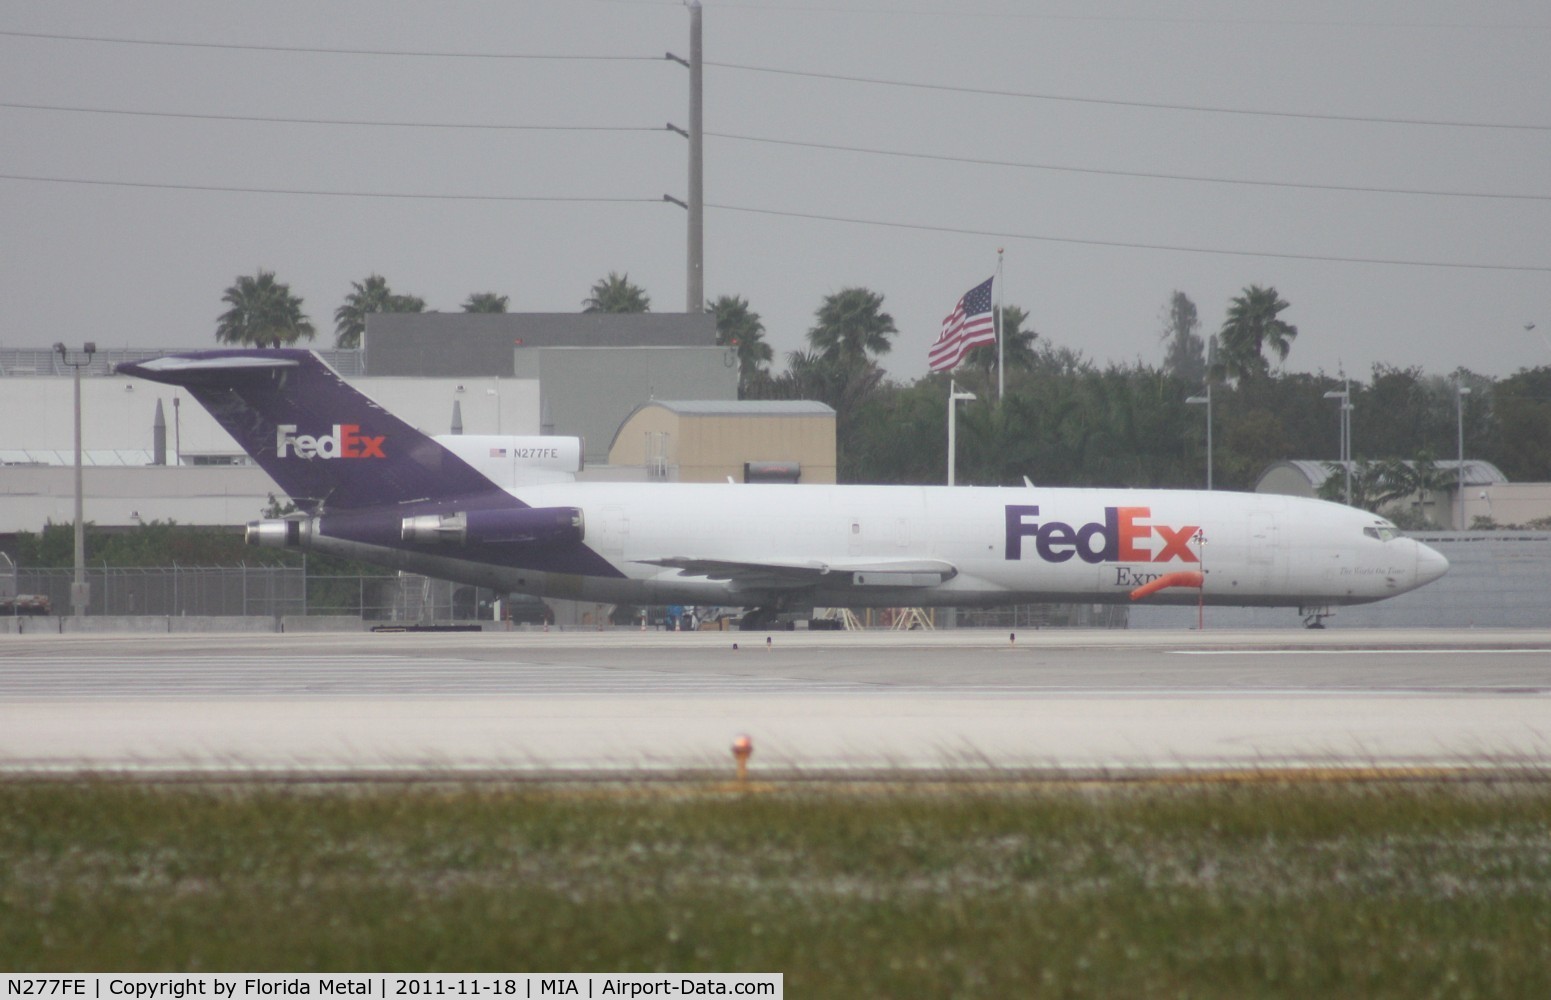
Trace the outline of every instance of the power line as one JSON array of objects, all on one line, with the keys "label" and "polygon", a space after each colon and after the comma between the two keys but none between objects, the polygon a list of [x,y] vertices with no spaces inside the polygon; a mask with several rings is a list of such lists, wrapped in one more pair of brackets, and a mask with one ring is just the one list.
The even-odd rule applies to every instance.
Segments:
[{"label": "power line", "polygon": [[939,226],[756,208],[745,206],[707,203],[707,208],[733,212],[919,231],[1114,248],[1325,262],[1369,264],[1416,267],[1542,273],[1551,273],[1551,266],[1489,264],[1408,259],[1286,253],[1269,251],[1251,251],[1177,245],[1090,239],[961,227]]},{"label": "power line", "polygon": [[[1335,114],[1103,98],[939,84],[788,69],[705,60],[702,65],[731,70],[954,93],[1144,109],[1371,124],[1532,131],[1551,131],[1551,125]],[[661,62],[663,57],[638,55],[564,54],[468,52],[269,45],[143,39],[0,30],[0,36],[113,44],[288,53],[394,57],[516,60]]]},{"label": "power line", "polygon": [[951,18],[955,20],[1018,20],[1077,23],[1200,24],[1227,27],[1327,27],[1386,30],[1397,29],[1480,30],[1551,30],[1551,25],[1540,23],[1412,21],[1373,21],[1294,18],[1232,18],[1149,15],[1072,14],[1024,11],[971,11],[958,8],[941,9],[858,6],[832,3],[816,4],[745,2],[741,3],[718,3],[715,8],[719,14],[743,11],[778,11],[792,13],[831,13],[873,15],[888,17],[910,16]]},{"label": "power line", "polygon": [[1119,177],[1345,192],[1541,201],[1551,201],[1551,195],[1386,187],[1264,180],[1084,167],[934,154],[781,139],[708,131],[706,135],[729,140],[943,162]]},{"label": "power line", "polygon": [[383,199],[490,202],[620,203],[661,203],[661,197],[547,196],[446,194],[403,192],[373,192],[315,189],[276,188],[148,182],[56,177],[0,173],[0,180],[76,185],[202,192]]},{"label": "power line", "polygon": [[[1285,253],[1065,237],[1008,231],[918,224],[709,203],[705,207],[722,211],[898,229],[1113,248],[1342,263],[1541,273],[1551,273],[1551,266],[1486,264],[1466,262]],[[552,196],[440,194],[405,192],[378,192],[123,181],[0,173],[0,180],[139,189],[294,196],[446,201],[533,203],[663,204],[663,197]]]},{"label": "power line", "polygon": [[922,90],[1069,103],[1231,115],[1392,125],[1536,131],[1551,131],[1551,125],[1433,119],[1422,119],[1314,113],[1102,98],[938,84],[748,65],[706,60],[704,66],[750,72]]},{"label": "power line", "polygon": [[[703,65],[724,69],[914,89],[1046,101],[1176,111],[1309,120],[1414,126],[1532,131],[1551,131],[1551,125],[1517,123],[1331,114],[1103,98],[938,84],[788,69],[705,60]],[[10,37],[115,44],[244,51],[386,57],[567,61],[610,61],[661,62],[663,57],[634,55],[469,52],[305,46],[293,46],[144,39],[0,30],[0,37]],[[1525,29],[1540,29],[1548,26],[1524,25]]]},{"label": "power line", "polygon": [[339,126],[524,131],[629,132],[667,132],[666,126],[606,126],[452,123],[413,121],[301,118],[270,116],[176,112],[0,102],[0,108],[39,111],[195,120]]},{"label": "power line", "polygon": [[[937,154],[707,131],[707,136],[734,141],[952,163],[1103,176],[1339,192],[1532,201],[1551,201],[1551,195],[1377,186],[1267,180],[1149,171],[1136,171]],[[458,130],[585,132],[670,132],[669,126],[622,126],[554,125],[315,118],[181,112],[4,102],[0,102],[0,108],[32,111],[207,121],[357,127],[412,128]]]},{"label": "power line", "polygon": [[145,39],[4,30],[0,30],[0,36],[62,41],[91,42],[95,43],[285,53],[429,58],[571,61],[632,61],[661,62],[660,56],[575,54],[506,53],[346,48],[336,47],[294,46]]}]

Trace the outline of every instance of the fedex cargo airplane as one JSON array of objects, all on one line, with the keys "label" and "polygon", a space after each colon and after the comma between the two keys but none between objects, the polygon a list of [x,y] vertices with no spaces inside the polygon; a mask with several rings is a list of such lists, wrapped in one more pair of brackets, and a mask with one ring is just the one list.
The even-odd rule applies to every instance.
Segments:
[{"label": "fedex cargo airplane", "polygon": [[1295,607],[1314,625],[1336,606],[1377,601],[1424,586],[1447,572],[1447,559],[1374,514],[1319,500],[1243,493],[1165,490],[829,485],[782,485],[577,482],[580,441],[562,437],[426,436],[353,388],[310,350],[209,350],[121,364],[122,373],[183,387],[208,410],[299,507],[298,515],[248,524],[249,544],[306,548],[501,591],[610,603],[744,606],[744,627],[763,628],[779,614],[821,607],[988,606],[1030,602],[1126,602]]}]

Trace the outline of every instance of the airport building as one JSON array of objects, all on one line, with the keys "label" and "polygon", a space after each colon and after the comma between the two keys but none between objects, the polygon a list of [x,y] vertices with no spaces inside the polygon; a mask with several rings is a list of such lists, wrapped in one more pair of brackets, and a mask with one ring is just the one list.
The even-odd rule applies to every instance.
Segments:
[{"label": "airport building", "polygon": [[[833,483],[836,478],[835,413],[825,405],[803,401],[738,401],[736,352],[717,346],[710,316],[662,314],[430,314],[370,316],[363,350],[317,350],[347,381],[426,434],[572,435],[585,441],[584,480]],[[114,364],[188,349],[120,348],[98,351],[81,376],[85,518],[104,528],[126,528],[155,521],[237,528],[286,498],[201,406],[174,387],[116,376]],[[74,519],[73,372],[50,350],[0,349],[0,552],[12,550],[15,534]],[[1434,585],[1395,601],[1341,612],[1345,624],[1464,622],[1476,626],[1546,624],[1544,592],[1551,583],[1551,533],[1461,533],[1427,539],[1454,562],[1455,571]],[[1524,524],[1551,515],[1551,484],[1510,484],[1490,462],[1465,462],[1464,524],[1483,516],[1502,524]],[[1331,473],[1330,462],[1277,462],[1260,479],[1258,491],[1312,496]],[[1131,624],[1186,628],[1194,618],[1178,609],[1093,607],[1094,617],[1065,623],[1101,626]],[[1449,529],[1459,514],[1454,462],[1438,462],[1450,483],[1435,496],[1409,498],[1432,524]],[[113,609],[143,614],[153,605],[142,582],[131,588],[98,591]],[[1217,610],[1217,623],[1287,626],[1290,613]],[[189,595],[216,593],[214,583],[181,584],[174,578],[172,597],[154,606],[188,610]],[[393,613],[413,620],[421,593],[405,583]],[[245,606],[258,581],[247,573],[238,584]]]},{"label": "airport building", "polygon": [[[1523,525],[1551,518],[1551,483],[1513,483],[1490,461],[1468,459],[1462,464],[1456,460],[1439,460],[1433,464],[1442,481],[1441,488],[1399,498],[1395,504],[1416,514],[1419,522],[1436,529],[1465,529],[1482,522],[1500,525]],[[1255,485],[1255,492],[1317,498],[1328,479],[1342,475],[1342,463],[1291,459],[1268,466]],[[1461,484],[1464,501],[1461,505]]]},{"label": "airport building", "polygon": [[[806,483],[835,481],[834,411],[818,403],[738,402],[736,351],[715,345],[714,318],[701,314],[422,314],[371,315],[362,350],[317,350],[348,382],[426,434],[570,435],[584,441],[584,478],[649,481],[745,481],[745,476],[787,476]],[[277,488],[200,405],[175,387],[118,376],[112,369],[119,362],[190,350],[128,347],[98,351],[81,373],[84,518],[108,529],[158,521],[235,527],[262,516]],[[0,552],[16,534],[74,520],[73,373],[52,350],[0,348]]]},{"label": "airport building", "polygon": [[647,480],[699,482],[745,482],[836,483],[835,411],[822,402],[790,400],[742,401],[696,400],[657,400],[639,405],[621,424],[608,449],[608,463],[616,469],[642,469]]}]

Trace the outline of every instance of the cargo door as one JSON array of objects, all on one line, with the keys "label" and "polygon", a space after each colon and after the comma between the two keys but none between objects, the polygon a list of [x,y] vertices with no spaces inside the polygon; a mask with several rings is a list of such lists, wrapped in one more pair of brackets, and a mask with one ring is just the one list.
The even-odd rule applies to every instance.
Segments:
[{"label": "cargo door", "polygon": [[1285,586],[1288,570],[1288,559],[1282,547],[1281,532],[1275,515],[1268,512],[1256,512],[1249,515],[1247,561],[1250,568],[1251,585],[1257,594],[1279,593]]},{"label": "cargo door", "polygon": [[[609,506],[602,509],[596,545],[597,550],[604,558],[617,563],[623,560],[629,534],[629,518],[624,508],[617,506]],[[587,526],[591,529],[591,521]]]}]

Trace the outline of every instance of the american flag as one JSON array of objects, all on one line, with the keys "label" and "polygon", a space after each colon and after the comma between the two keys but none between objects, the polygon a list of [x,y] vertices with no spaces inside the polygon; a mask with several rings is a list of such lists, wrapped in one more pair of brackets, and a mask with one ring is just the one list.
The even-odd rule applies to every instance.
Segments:
[{"label": "american flag", "polygon": [[507,457],[507,449],[500,447],[491,447],[489,450],[489,457],[494,458],[503,458]]},{"label": "american flag", "polygon": [[929,363],[931,371],[945,371],[956,367],[970,348],[984,344],[995,344],[996,338],[992,299],[992,279],[988,279],[963,295],[953,310],[943,321],[941,335],[929,350]]}]

